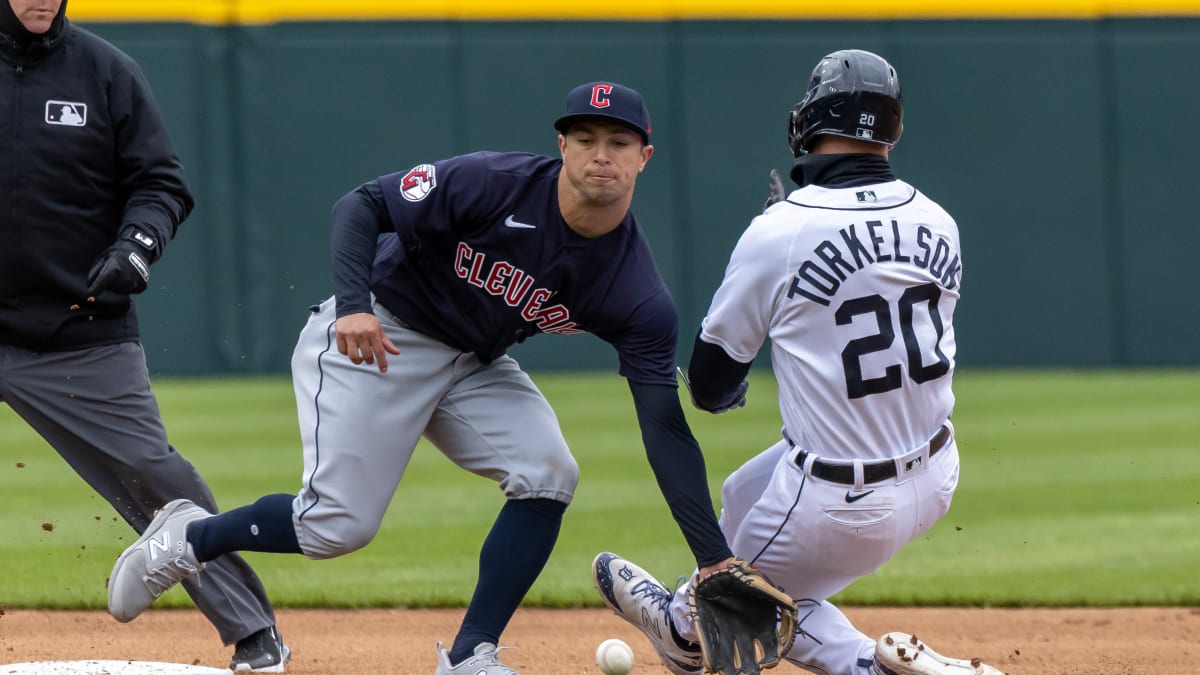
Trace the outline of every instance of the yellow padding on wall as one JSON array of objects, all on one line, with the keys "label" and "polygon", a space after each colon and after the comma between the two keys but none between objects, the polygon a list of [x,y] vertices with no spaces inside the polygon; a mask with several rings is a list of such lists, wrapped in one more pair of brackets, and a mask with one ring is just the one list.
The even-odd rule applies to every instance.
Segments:
[{"label": "yellow padding on wall", "polygon": [[67,16],[74,21],[176,21],[206,24],[226,24],[236,22],[236,6],[240,3],[230,0],[69,0]]},{"label": "yellow padding on wall", "polygon": [[259,24],[286,21],[391,20],[617,20],[653,21],[699,19],[838,19],[861,20],[906,19],[1088,19],[1111,17],[1200,15],[1200,0],[941,0],[858,0],[854,2],[831,2],[827,0],[355,0],[344,2],[325,0],[70,0],[69,17],[81,21],[178,21],[205,24]]}]

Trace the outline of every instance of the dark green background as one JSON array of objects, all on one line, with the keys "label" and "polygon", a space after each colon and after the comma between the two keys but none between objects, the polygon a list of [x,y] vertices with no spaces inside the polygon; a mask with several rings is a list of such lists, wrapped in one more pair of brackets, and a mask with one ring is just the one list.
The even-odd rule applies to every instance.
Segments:
[{"label": "dark green background", "polygon": [[[139,60],[153,85],[198,196],[198,207],[153,273],[151,290],[138,300],[151,370],[157,373],[284,372],[308,306],[331,293],[327,247],[330,207],[341,194],[378,175],[477,149],[556,152],[553,122],[570,87],[593,79],[613,79],[641,90],[653,115],[656,153],[638,184],[633,208],[655,245],[658,262],[680,305],[682,360],[737,236],[762,206],[768,169],[790,166],[784,123],[817,58],[838,48],[863,48],[881,53],[899,69],[906,96],[906,132],[892,159],[899,175],[945,206],[960,224],[964,257],[964,294],[956,319],[961,364],[1038,366],[1193,365],[1200,363],[1200,301],[1187,269],[1200,246],[1191,200],[1200,92],[1200,19],[1173,18],[1083,21],[467,22],[296,23],[218,27],[177,24],[88,24]],[[595,338],[544,336],[512,352],[529,368],[604,367],[616,364],[611,350]]]}]

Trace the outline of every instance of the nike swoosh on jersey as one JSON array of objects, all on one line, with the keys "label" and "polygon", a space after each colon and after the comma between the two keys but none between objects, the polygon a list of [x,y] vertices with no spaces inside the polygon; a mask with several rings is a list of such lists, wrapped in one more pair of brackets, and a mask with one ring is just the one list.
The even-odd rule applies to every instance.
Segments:
[{"label": "nike swoosh on jersey", "polygon": [[505,220],[504,223],[507,227],[521,229],[535,229],[537,225],[524,223],[515,220],[513,215],[509,215]]},{"label": "nike swoosh on jersey", "polygon": [[845,503],[853,503],[858,501],[874,492],[874,490],[869,490],[867,491],[856,495],[852,495],[850,491],[847,491],[845,498]]}]

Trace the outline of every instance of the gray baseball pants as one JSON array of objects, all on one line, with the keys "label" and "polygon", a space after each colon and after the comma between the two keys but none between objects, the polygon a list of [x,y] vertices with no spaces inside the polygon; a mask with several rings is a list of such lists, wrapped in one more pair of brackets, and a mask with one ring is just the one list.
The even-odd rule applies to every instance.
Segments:
[{"label": "gray baseball pants", "polygon": [[364,547],[374,538],[422,434],[458,467],[496,481],[508,500],[543,498],[570,504],[580,472],[548,401],[514,359],[504,356],[489,364],[408,328],[377,302],[373,310],[387,335],[400,350],[400,355],[388,355],[388,373],[380,373],[376,365],[355,364],[337,350],[334,328],[336,302],[330,297],[310,317],[297,342],[292,367],[304,454],[303,486],[293,504],[296,532],[303,554],[316,559],[337,557]]}]

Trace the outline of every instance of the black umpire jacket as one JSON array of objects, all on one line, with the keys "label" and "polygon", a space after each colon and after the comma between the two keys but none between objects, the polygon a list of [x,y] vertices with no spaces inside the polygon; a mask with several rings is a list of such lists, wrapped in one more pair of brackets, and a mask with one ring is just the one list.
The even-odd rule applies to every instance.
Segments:
[{"label": "black umpire jacket", "polygon": [[61,351],[138,340],[138,323],[130,296],[107,291],[90,300],[86,293],[89,268],[126,227],[134,226],[159,241],[150,261],[154,261],[194,206],[180,163],[150,90],[137,64],[114,46],[59,16],[45,35],[29,36],[8,11],[0,19],[0,343],[38,351]]}]

